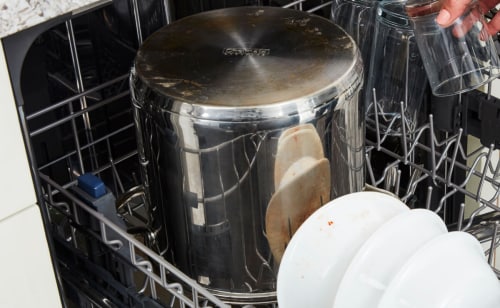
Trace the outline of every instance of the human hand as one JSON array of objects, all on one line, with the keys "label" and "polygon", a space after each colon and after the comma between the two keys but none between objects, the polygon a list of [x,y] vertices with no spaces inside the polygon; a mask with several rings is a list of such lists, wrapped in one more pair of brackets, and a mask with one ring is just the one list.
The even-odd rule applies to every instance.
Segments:
[{"label": "human hand", "polygon": [[[447,27],[451,25],[457,18],[463,14],[467,7],[473,0],[444,0],[440,11],[435,21],[442,27]],[[489,33],[493,35],[500,31],[500,14],[496,14],[493,18],[486,26]],[[484,13],[496,6],[500,1],[500,0],[480,0],[478,1]]]}]

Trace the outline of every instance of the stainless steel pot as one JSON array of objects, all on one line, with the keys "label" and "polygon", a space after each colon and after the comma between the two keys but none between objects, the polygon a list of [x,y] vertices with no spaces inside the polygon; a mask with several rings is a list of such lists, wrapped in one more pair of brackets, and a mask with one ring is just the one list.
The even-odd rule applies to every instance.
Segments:
[{"label": "stainless steel pot", "polygon": [[[144,184],[149,203],[148,211],[151,216],[161,254],[200,283],[229,302],[265,303],[274,299],[278,263],[274,259],[269,246],[265,218],[269,203],[278,190],[275,184],[278,144],[285,134],[293,135],[294,128],[306,125],[319,137],[322,154],[329,164],[328,178],[331,182],[325,202],[332,198],[362,189],[364,185],[364,139],[363,104],[358,103],[358,93],[363,77],[362,61],[355,43],[343,30],[326,19],[303,12],[279,8],[242,7],[211,11],[184,18],[161,29],[148,38],[139,50],[131,76],[131,86]],[[305,144],[298,156],[308,154]]]}]

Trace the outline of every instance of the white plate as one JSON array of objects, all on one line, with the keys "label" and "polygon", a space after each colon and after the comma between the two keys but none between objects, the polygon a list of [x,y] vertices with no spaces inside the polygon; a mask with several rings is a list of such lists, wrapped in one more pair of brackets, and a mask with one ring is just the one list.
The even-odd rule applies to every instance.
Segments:
[{"label": "white plate", "polygon": [[321,308],[326,307],[331,308],[334,303],[337,288],[351,259],[369,236],[385,222],[398,214],[409,210],[407,206],[399,200],[386,194],[375,192],[359,192],[343,196],[331,201],[313,213],[300,227],[295,233],[286,249],[281,262],[277,280],[277,295],[280,308],[307,307]]},{"label": "white plate", "polygon": [[390,282],[408,259],[421,247],[432,239],[448,232],[446,226],[440,217],[430,210],[420,209],[415,209],[408,212],[401,213],[384,224],[365,242],[353,259],[346,271],[338,289],[334,308],[357,308],[376,307],[385,290]]},{"label": "white plate", "polygon": [[457,231],[442,235],[432,240],[417,251],[394,277],[380,301],[378,308],[429,308],[433,307],[446,308],[470,308],[474,307],[489,308],[500,308],[500,283],[486,260],[480,244],[473,236],[467,233]]}]

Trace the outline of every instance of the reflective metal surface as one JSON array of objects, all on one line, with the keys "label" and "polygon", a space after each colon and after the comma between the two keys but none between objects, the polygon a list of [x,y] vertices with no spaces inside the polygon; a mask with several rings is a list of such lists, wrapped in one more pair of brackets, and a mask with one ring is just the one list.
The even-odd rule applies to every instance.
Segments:
[{"label": "reflective metal surface", "polygon": [[[323,104],[325,99],[338,96],[347,89],[360,78],[362,68],[356,60],[358,51],[350,37],[342,30],[326,19],[299,11],[276,8],[251,8],[245,7],[211,11],[190,16],[163,28],[147,39],[138,52],[135,64],[136,72],[143,82],[163,95],[198,106],[243,107],[267,106],[299,99],[310,98],[312,106]],[[196,116],[214,119],[213,113],[207,116],[201,113]],[[273,109],[267,115],[276,116]]]},{"label": "reflective metal surface", "polygon": [[275,160],[280,136],[294,127],[306,123],[312,124],[320,138],[325,157],[329,160],[331,176],[331,198],[362,189],[364,184],[364,105],[358,103],[358,92],[363,78],[362,65],[358,49],[346,33],[328,20],[302,12],[278,8],[255,8],[247,7],[212,11],[189,17],[173,23],[149,37],[139,51],[131,77],[131,87],[145,189],[161,254],[182,270],[228,302],[258,303],[274,301],[278,265],[273,258],[267,240],[264,220],[269,201],[277,189],[274,183]]}]

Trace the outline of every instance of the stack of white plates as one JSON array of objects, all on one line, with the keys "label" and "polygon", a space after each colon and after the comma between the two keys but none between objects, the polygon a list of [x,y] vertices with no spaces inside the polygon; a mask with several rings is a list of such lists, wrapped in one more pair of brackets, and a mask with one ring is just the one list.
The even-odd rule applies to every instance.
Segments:
[{"label": "stack of white plates", "polygon": [[449,232],[441,219],[431,211],[420,209],[411,210],[399,200],[386,194],[375,192],[361,192],[347,195],[331,201],[312,214],[295,233],[285,251],[279,269],[277,286],[278,304],[280,308],[308,307],[349,308],[368,308],[372,307],[387,308],[468,308],[472,307],[491,308],[500,308],[500,283],[486,260],[479,242],[466,232]]}]

